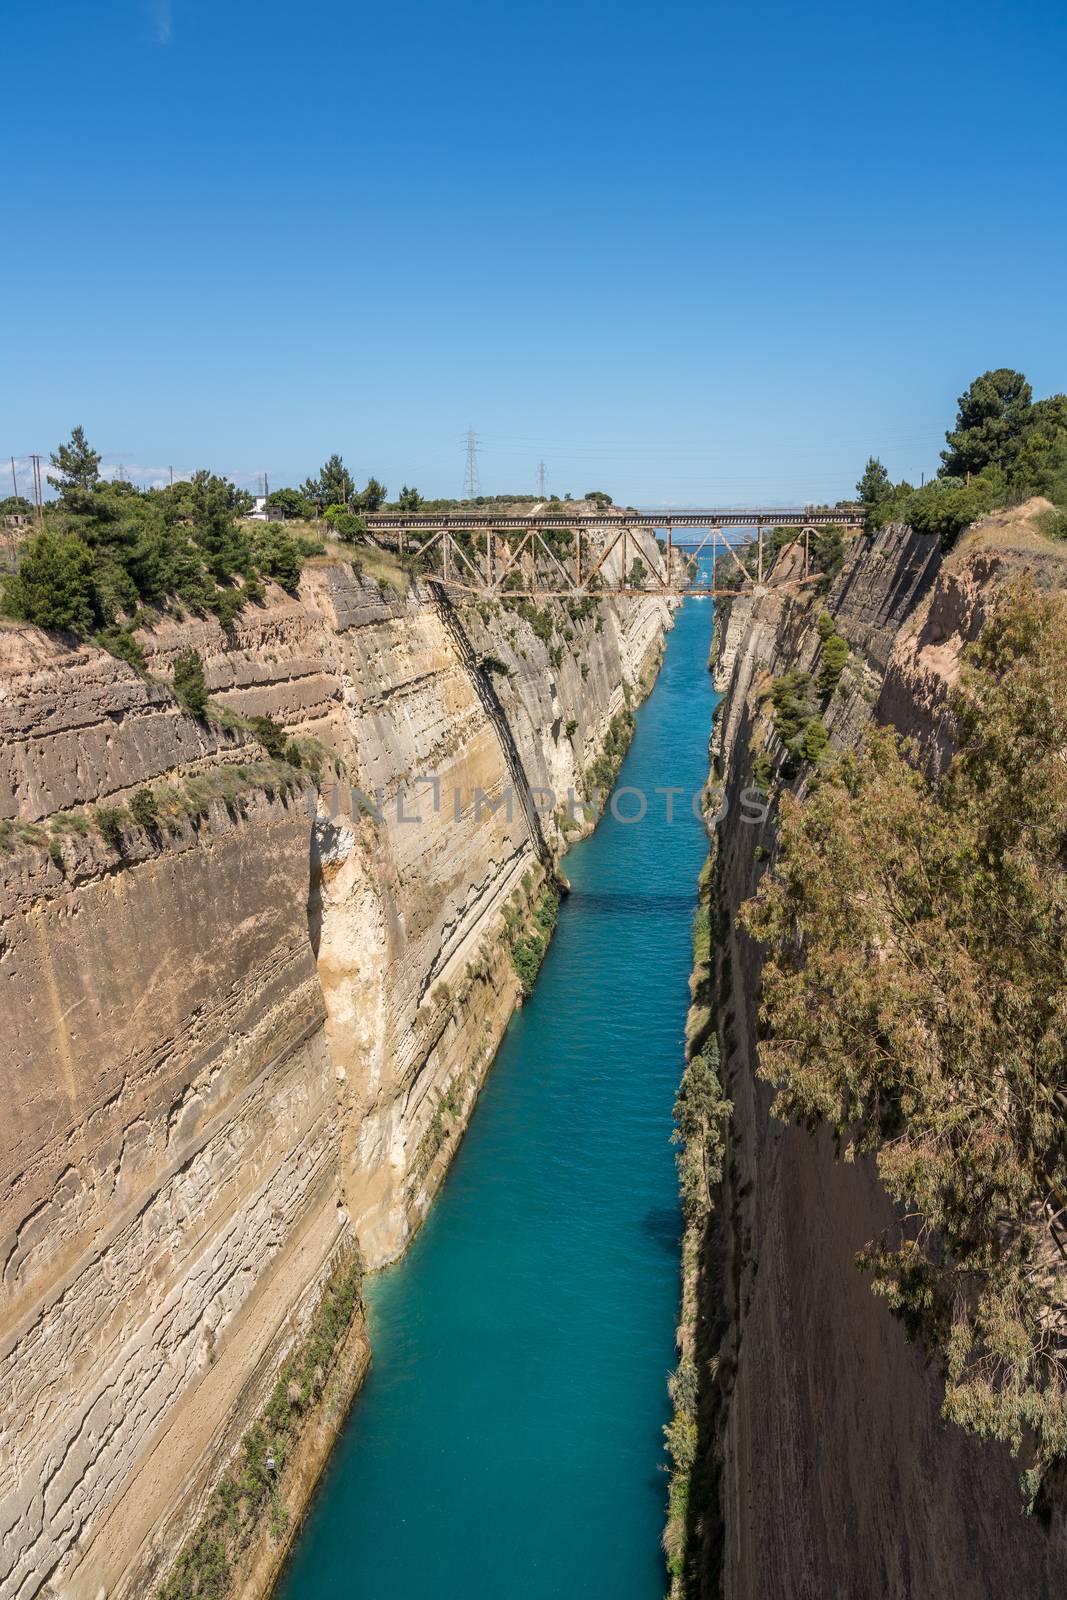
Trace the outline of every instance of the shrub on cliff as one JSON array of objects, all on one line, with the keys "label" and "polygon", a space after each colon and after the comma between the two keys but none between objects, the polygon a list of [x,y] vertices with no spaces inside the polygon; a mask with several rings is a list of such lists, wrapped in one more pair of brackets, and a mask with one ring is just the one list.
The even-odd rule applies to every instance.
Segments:
[{"label": "shrub on cliff", "polygon": [[819,667],[815,682],[816,693],[825,700],[832,694],[839,681],[850,652],[848,642],[833,630],[824,640],[820,657]]},{"label": "shrub on cliff", "polygon": [[134,822],[147,831],[154,831],[158,825],[159,808],[157,799],[149,788],[141,788],[135,792],[131,799],[129,809]]},{"label": "shrub on cliff", "polygon": [[792,747],[801,735],[814,710],[811,698],[812,677],[809,672],[791,671],[775,677],[771,689],[771,699],[774,710],[774,728],[777,735],[787,747]]},{"label": "shrub on cliff", "polygon": [[183,1548],[169,1577],[156,1592],[157,1600],[224,1600],[231,1590],[234,1568],[265,1518],[272,1537],[277,1541],[288,1522],[277,1490],[312,1407],[322,1402],[325,1386],[361,1306],[362,1267],[358,1261],[339,1270],[327,1283],[305,1336],[280,1369],[269,1402],[242,1439],[241,1454],[213,1490],[200,1523]]},{"label": "shrub on cliff", "polygon": [[127,816],[121,808],[109,807],[96,807],[93,812],[93,819],[102,837],[111,848],[121,851],[123,835],[123,826]]},{"label": "shrub on cliff", "polygon": [[85,634],[93,627],[98,615],[98,601],[92,552],[83,540],[75,535],[45,531],[33,540],[18,572],[6,582],[4,607],[10,615],[46,629],[56,629]]},{"label": "shrub on cliff", "polygon": [[190,715],[199,718],[204,716],[208,699],[203,662],[198,652],[191,648],[183,651],[175,658],[173,669],[173,686],[175,695],[183,709]]},{"label": "shrub on cliff", "polygon": [[725,1146],[725,1130],[733,1105],[722,1092],[718,1041],[713,1034],[702,1052],[692,1057],[684,1072],[674,1108],[676,1129],[671,1139],[679,1146],[677,1158],[683,1213],[688,1222],[702,1220],[711,1208],[713,1191],[721,1181]]},{"label": "shrub on cliff", "polygon": [[258,573],[274,579],[286,591],[295,592],[305,560],[309,554],[322,553],[323,546],[316,541],[295,539],[276,524],[267,523],[257,530],[253,537],[252,552]]},{"label": "shrub on cliff", "polygon": [[814,717],[806,723],[800,743],[800,753],[805,761],[812,765],[817,765],[829,743],[829,732],[820,718]]},{"label": "shrub on cliff", "polygon": [[760,1072],[777,1086],[776,1112],[788,1121],[829,1124],[846,1155],[874,1151],[881,1180],[911,1221],[869,1244],[861,1259],[907,1330],[940,1356],[946,1374],[945,1415],[973,1432],[1026,1446],[1031,1494],[1050,1465],[1067,1455],[1067,1237],[1062,1220],[1067,1194],[1064,1099],[1067,1076],[1067,766],[1067,600],[1021,589],[1004,598],[971,655],[953,702],[961,749],[943,779],[931,780],[915,765],[915,750],[890,730],[873,730],[859,754],[844,757],[803,804],[783,798],[780,856],[741,918],[766,949]]},{"label": "shrub on cliff", "polygon": [[531,994],[557,919],[559,900],[558,891],[551,885],[545,885],[533,909],[530,920],[524,928],[521,916],[516,914],[506,918],[512,963],[519,978],[524,996]]}]

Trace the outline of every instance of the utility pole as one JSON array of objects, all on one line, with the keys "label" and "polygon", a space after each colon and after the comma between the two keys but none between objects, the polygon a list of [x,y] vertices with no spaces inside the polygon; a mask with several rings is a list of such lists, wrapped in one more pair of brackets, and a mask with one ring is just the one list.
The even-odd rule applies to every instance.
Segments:
[{"label": "utility pole", "polygon": [[17,477],[14,458],[12,455],[11,460],[11,468],[13,487],[13,492],[16,502],[18,498]]},{"label": "utility pole", "polygon": [[477,454],[479,443],[472,424],[465,435],[466,453],[466,461],[464,481],[465,498],[474,499],[480,494],[480,483]]},{"label": "utility pole", "polygon": [[169,466],[168,470],[169,472],[170,486],[173,487],[174,481],[174,471],[173,466]]},{"label": "utility pole", "polygon": [[33,482],[33,491],[35,514],[35,519],[39,529],[43,523],[43,497],[40,464],[40,456],[32,453],[31,458]]},{"label": "utility pole", "polygon": [[544,460],[539,463],[538,476],[538,494],[539,500],[544,501],[546,497],[546,472]]}]

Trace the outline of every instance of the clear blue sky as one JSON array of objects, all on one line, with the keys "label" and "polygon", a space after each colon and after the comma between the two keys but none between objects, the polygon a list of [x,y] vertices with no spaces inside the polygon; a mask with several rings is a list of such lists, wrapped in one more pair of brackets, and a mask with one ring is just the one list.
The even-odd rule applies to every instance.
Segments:
[{"label": "clear blue sky", "polygon": [[9,8],[4,27],[4,315],[1,455],[46,452],[79,421],[108,461],[149,473],[207,465],[246,480],[266,469],[275,485],[300,479],[333,449],[355,470],[438,494],[462,489],[464,429],[477,428],[484,491],[533,490],[541,457],[555,493],[605,487],[626,504],[783,502],[835,497],[852,487],[868,451],[880,452],[894,476],[932,470],[959,391],[977,371],[1004,364],[1023,368],[1040,394],[1067,388],[1066,11],[1061,0],[726,5],[593,0],[359,4],[328,0],[56,0]]}]

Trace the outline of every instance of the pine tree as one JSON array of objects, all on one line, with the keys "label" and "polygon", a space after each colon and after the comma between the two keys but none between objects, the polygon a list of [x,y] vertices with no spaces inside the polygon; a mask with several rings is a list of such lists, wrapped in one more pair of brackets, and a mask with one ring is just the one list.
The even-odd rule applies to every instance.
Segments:
[{"label": "pine tree", "polygon": [[941,452],[940,476],[963,478],[969,473],[978,473],[993,463],[1008,472],[1013,465],[1032,419],[1032,388],[1023,375],[1012,369],[997,369],[984,373],[973,381],[966,392],[959,397],[956,428],[945,435],[949,449]]},{"label": "pine tree", "polygon": [[91,492],[99,477],[100,453],[93,450],[89,445],[82,427],[77,425],[73,430],[69,442],[60,444],[55,452],[50,453],[50,460],[56,471],[56,475],[48,474],[48,483],[65,495],[73,491]]},{"label": "pine tree", "polygon": [[863,474],[856,487],[857,494],[865,506],[872,507],[887,499],[892,491],[892,486],[886,469],[880,459],[872,456],[868,458]]}]

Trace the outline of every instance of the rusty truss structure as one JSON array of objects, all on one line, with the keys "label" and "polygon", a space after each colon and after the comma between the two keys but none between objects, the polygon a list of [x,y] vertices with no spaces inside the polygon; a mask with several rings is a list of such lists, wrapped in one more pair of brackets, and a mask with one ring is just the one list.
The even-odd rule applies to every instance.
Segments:
[{"label": "rusty truss structure", "polygon": [[[863,514],[851,508],[832,512],[797,510],[688,511],[520,516],[483,515],[372,514],[365,518],[371,537],[415,562],[425,575],[454,591],[478,597],[567,598],[649,595],[730,598],[747,592],[803,586],[817,575],[811,570],[811,538],[822,528],[861,529]],[[791,537],[767,551],[766,534],[789,528]],[[700,563],[710,555],[710,579]]]}]

